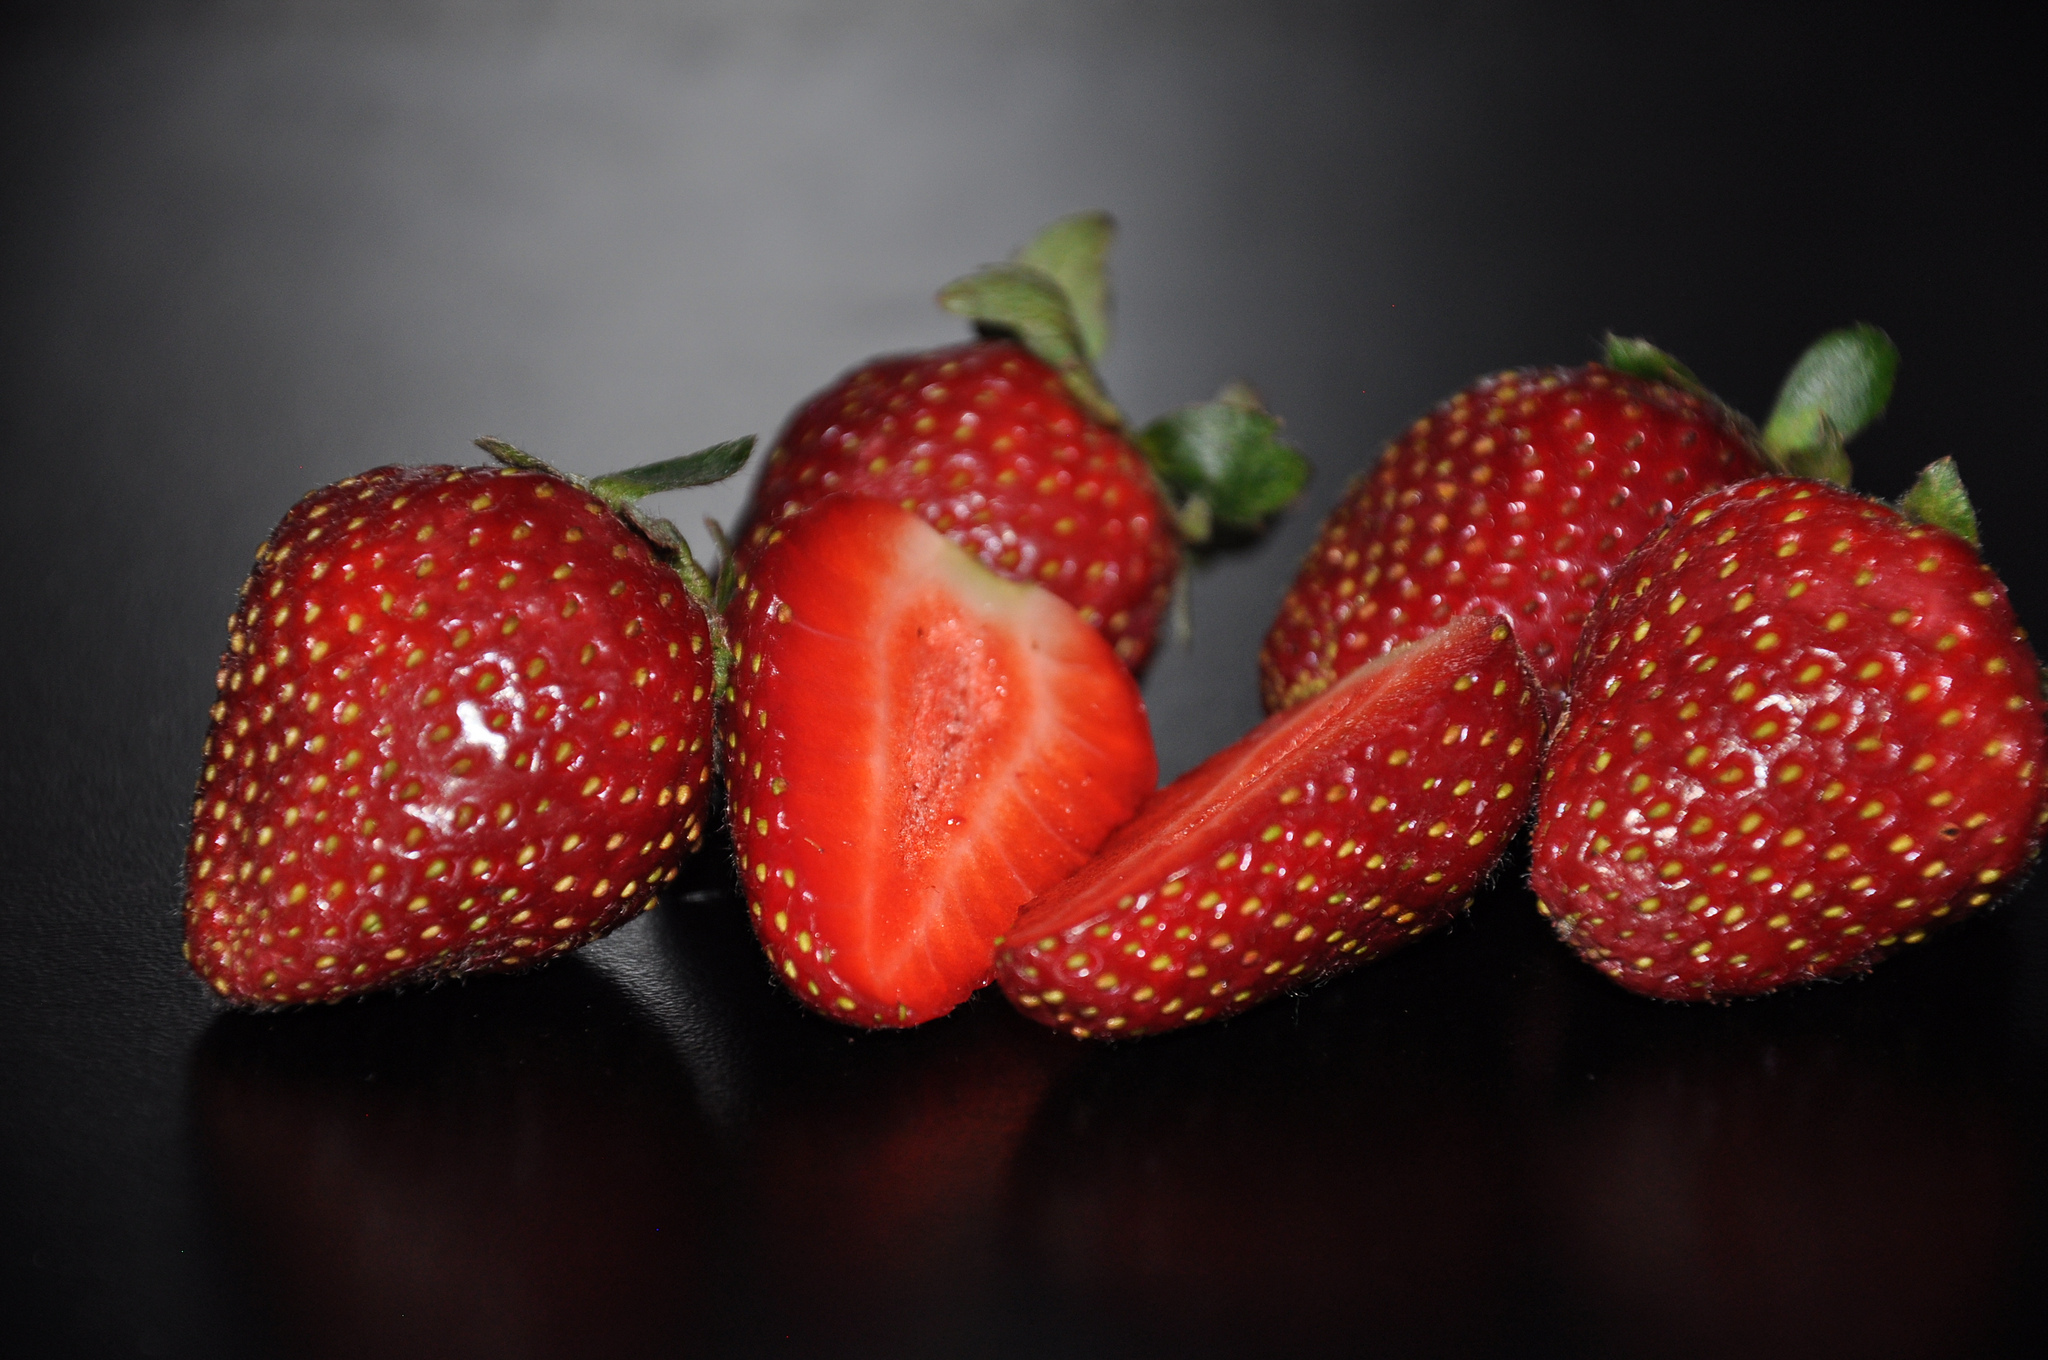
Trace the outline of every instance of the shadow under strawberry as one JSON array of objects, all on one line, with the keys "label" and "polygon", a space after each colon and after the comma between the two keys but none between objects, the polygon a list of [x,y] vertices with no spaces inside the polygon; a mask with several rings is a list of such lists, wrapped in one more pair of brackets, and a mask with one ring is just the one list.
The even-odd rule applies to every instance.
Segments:
[{"label": "shadow under strawberry", "polygon": [[1070,1355],[1179,1354],[1503,1354],[1516,1305],[1511,1292],[1513,1128],[1489,1108],[1513,1066],[1503,1035],[1501,949],[1472,939],[1514,924],[1498,889],[1475,908],[1479,918],[1305,995],[1202,1029],[1087,1051],[1088,1059],[1047,1100],[1018,1159],[1007,1207],[1020,1276],[1012,1311]]},{"label": "shadow under strawberry", "polygon": [[735,1352],[911,1356],[1005,1353],[1006,1334],[995,1318],[1011,1271],[999,1229],[1011,1163],[1044,1094],[1083,1053],[1076,1044],[1048,1041],[988,987],[949,1015],[913,1029],[867,1033],[846,1029],[807,1010],[779,984],[756,945],[730,865],[730,844],[722,830],[649,919],[659,953],[723,1032],[720,1123],[737,1205],[720,1244],[737,1287],[724,1301],[720,1335]]},{"label": "shadow under strawberry", "polygon": [[736,1189],[749,1211],[733,1220],[724,1246],[750,1285],[737,1299],[727,1335],[747,1353],[924,1356],[1006,1354],[1012,1338],[997,1319],[1010,1272],[998,1227],[1010,1166],[1045,1092],[1080,1053],[1070,1044],[1048,1043],[990,988],[949,1015],[910,1031],[855,1034],[805,1012],[778,991],[768,996],[782,1016],[752,1051],[754,1102],[736,1169]]},{"label": "shadow under strawberry", "polygon": [[2018,1288],[2026,1201],[2041,1191],[2011,1088],[2015,1055],[1986,1048],[1983,1035],[2004,1032],[2002,975],[2011,953],[1992,928],[1967,932],[1876,977],[1723,1008],[1676,1008],[1576,987],[1527,1135],[1532,1271],[1543,1279],[1555,1330],[1576,1336],[1579,1353],[1679,1357],[1767,1357],[1831,1353],[1894,1358],[1986,1353],[2009,1341],[1986,1331]]},{"label": "shadow under strawberry", "polygon": [[301,1012],[221,1015],[201,1040],[193,1061],[194,1116],[212,1194],[266,1310],[280,1354],[428,1356],[667,1355],[686,1353],[715,1297],[717,1157],[687,1079],[658,1035],[600,975],[573,958],[528,978],[487,978]]}]

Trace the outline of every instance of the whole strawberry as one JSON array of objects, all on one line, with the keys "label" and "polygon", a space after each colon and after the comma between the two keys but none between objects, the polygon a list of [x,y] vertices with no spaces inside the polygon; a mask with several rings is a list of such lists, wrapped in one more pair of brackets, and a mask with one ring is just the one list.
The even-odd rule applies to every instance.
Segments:
[{"label": "whole strawberry", "polygon": [[870,361],[797,410],[771,450],[739,542],[750,556],[777,523],[835,494],[866,494],[911,509],[1003,576],[1045,586],[1073,605],[1134,671],[1148,658],[1178,575],[1183,543],[1203,543],[1216,522],[1249,529],[1293,499],[1306,477],[1306,463],[1277,438],[1278,424],[1243,387],[1231,387],[1218,401],[1182,409],[1133,436],[1092,370],[1109,334],[1104,259],[1114,227],[1104,214],[1088,213],[1057,221],[1012,261],[957,280],[939,294],[942,305],[975,321],[983,338],[960,346]]},{"label": "whole strawberry", "polygon": [[1775,476],[1706,494],[1641,549],[1612,581],[1586,631],[1564,722],[1548,752],[1531,875],[1542,909],[1583,957],[1629,989],[1673,1000],[1741,995],[1861,970],[2000,896],[2035,856],[2045,815],[2042,676],[1999,582],[1973,551],[1974,523],[1951,464],[1943,459],[1897,510],[1825,483]]},{"label": "whole strawberry", "polygon": [[186,957],[220,994],[249,1005],[332,999],[416,978],[522,966],[583,944],[653,904],[655,887],[702,837],[718,639],[699,601],[709,588],[671,528],[621,509],[635,494],[724,476],[745,459],[746,441],[587,485],[552,472],[507,446],[490,447],[513,467],[384,467],[312,492],[291,509],[261,549],[230,622],[187,855]]},{"label": "whole strawberry", "polygon": [[1027,905],[998,956],[997,975],[1006,993],[1027,1015],[1079,1037],[1129,1037],[1227,1016],[1356,966],[1448,921],[1463,906],[1524,819],[1534,790],[1544,719],[1534,682],[1504,622],[1468,616],[1353,673],[1314,700],[1273,718],[1149,799],[1093,860]]},{"label": "whole strawberry", "polygon": [[1328,517],[1264,641],[1260,662],[1264,703],[1273,711],[1316,692],[1360,663],[1472,609],[1508,616],[1554,706],[1562,694],[1579,632],[1605,581],[1628,554],[1677,507],[1701,492],[1776,468],[1848,481],[1842,441],[1880,413],[1889,395],[1897,353],[1874,327],[1856,327],[1821,338],[1794,367],[1763,433],[1706,392],[1683,366],[1640,341],[1609,337],[1606,361],[1573,369],[1518,369],[1482,379],[1413,424]]}]

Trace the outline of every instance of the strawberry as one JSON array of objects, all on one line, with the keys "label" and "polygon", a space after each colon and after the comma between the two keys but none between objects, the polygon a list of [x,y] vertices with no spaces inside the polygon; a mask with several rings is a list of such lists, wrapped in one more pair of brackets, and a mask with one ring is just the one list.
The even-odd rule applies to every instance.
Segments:
[{"label": "strawberry", "polygon": [[1182,541],[1204,542],[1214,522],[1249,529],[1292,500],[1306,478],[1306,463],[1277,438],[1278,423],[1239,385],[1215,402],[1182,409],[1133,436],[1091,368],[1107,339],[1107,292],[1102,266],[1113,228],[1106,215],[1088,212],[1056,222],[1012,261],[958,280],[940,293],[941,304],[976,321],[983,339],[926,353],[877,359],[842,378],[798,409],[771,449],[738,543],[750,556],[776,524],[834,494],[868,494],[912,509],[1003,577],[1042,584],[1073,605],[1134,671],[1146,661],[1178,574]]},{"label": "strawberry", "polygon": [[1091,419],[1068,394],[1057,372],[1016,342],[994,340],[870,362],[813,399],[793,417],[770,454],[756,497],[757,510],[741,541],[751,552],[773,525],[837,491],[882,497],[916,511],[1003,576],[1046,585],[1075,607],[1134,668],[1144,661],[1167,603],[1180,559],[1171,513],[1140,453],[1121,431]]},{"label": "strawberry", "polygon": [[768,533],[727,610],[735,661],[724,704],[725,767],[735,849],[757,935],[779,974],[807,1006],[861,1026],[913,1025],[947,1012],[988,980],[994,948],[1024,902],[1080,865],[1154,786],[1158,769],[1138,688],[1105,641],[1051,593],[1001,580],[908,511],[866,498],[836,498]]},{"label": "strawberry", "polygon": [[1260,661],[1263,698],[1270,712],[1313,694],[1358,664],[1475,608],[1509,616],[1554,710],[1566,684],[1574,644],[1600,588],[1626,555],[1674,510],[1700,492],[1777,468],[1849,480],[1841,443],[1880,413],[1889,395],[1897,354],[1880,331],[1863,325],[1822,337],[1789,373],[1771,421],[1761,433],[1705,391],[1683,366],[1641,341],[1609,337],[1605,362],[1575,368],[1513,370],[1480,380],[1414,423],[1328,517],[1263,642]]},{"label": "strawberry", "polygon": [[187,854],[186,957],[221,995],[248,1005],[334,999],[408,980],[519,966],[575,948],[653,904],[654,888],[701,838],[717,638],[699,603],[709,588],[673,528],[620,508],[645,491],[715,479],[743,463],[749,440],[587,484],[553,472],[514,449],[488,442],[508,467],[383,467],[312,492],[291,509],[261,549],[230,621]]},{"label": "strawberry", "polygon": [[1754,994],[1795,982],[1856,972],[1993,900],[2035,854],[2046,809],[2041,673],[1999,582],[1973,551],[1974,523],[1948,460],[1931,468],[1905,504],[1915,517],[1828,484],[1775,476],[1703,495],[1629,561],[1599,601],[1574,672],[1567,716],[1548,753],[1531,876],[1543,911],[1582,956],[1629,989],[1672,1000]]},{"label": "strawberry", "polygon": [[1313,701],[1276,716],[1155,795],[1088,865],[1029,903],[998,958],[998,980],[1025,1014],[1080,1037],[1146,1034],[1229,1015],[1358,965],[1444,923],[1460,909],[1523,819],[1533,793],[1544,720],[1532,677],[1504,622],[1469,615],[1354,672]]}]

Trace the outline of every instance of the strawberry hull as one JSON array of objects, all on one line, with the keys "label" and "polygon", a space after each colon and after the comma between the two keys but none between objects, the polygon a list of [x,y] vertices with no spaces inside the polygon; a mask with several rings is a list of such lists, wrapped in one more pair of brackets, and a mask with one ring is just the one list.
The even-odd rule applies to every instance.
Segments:
[{"label": "strawberry hull", "polygon": [[226,998],[255,1005],[330,999],[412,979],[521,966],[577,947],[653,904],[655,886],[700,839],[704,787],[710,776],[711,653],[705,620],[677,577],[612,510],[559,479],[523,470],[385,467],[310,494],[290,511],[259,553],[230,626],[187,853],[186,953],[194,969]]},{"label": "strawberry hull", "polygon": [[1585,636],[1566,719],[1549,754],[1531,872],[1541,908],[1580,955],[1628,989],[1673,1000],[1749,995],[1797,982],[1858,972],[2004,895],[2035,856],[2044,811],[2044,729],[2039,670],[1999,582],[1961,539],[1834,486],[1769,477],[1701,497],[1618,573]]},{"label": "strawberry hull", "polygon": [[1356,966],[1443,924],[1464,906],[1524,818],[1533,795],[1543,728],[1542,706],[1532,677],[1504,622],[1471,615],[1354,673],[1316,699],[1274,717],[1150,799],[1094,860],[1027,906],[998,957],[997,977],[1012,1002],[1033,1019],[1080,1037],[1130,1037],[1230,1015]]}]

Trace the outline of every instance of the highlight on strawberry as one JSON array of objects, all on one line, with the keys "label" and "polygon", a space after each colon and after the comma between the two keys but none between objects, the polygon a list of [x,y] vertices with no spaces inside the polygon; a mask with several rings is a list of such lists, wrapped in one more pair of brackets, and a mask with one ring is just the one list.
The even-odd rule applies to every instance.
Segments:
[{"label": "highlight on strawberry", "polygon": [[1795,362],[1761,431],[1706,390],[1686,367],[1644,340],[1608,336],[1603,361],[1579,367],[1511,370],[1477,381],[1413,423],[1331,513],[1286,595],[1260,651],[1262,693],[1269,712],[1302,700],[1371,658],[1476,608],[1509,617],[1555,712],[1567,681],[1575,643],[1601,588],[1627,555],[1678,507],[1706,490],[1775,471],[1848,483],[1847,441],[1881,414],[1889,399],[1899,356],[1887,337],[1873,326],[1857,325],[1822,336]]},{"label": "highlight on strawberry", "polygon": [[1078,867],[1155,786],[1158,768],[1138,686],[1104,639],[1053,593],[999,578],[912,512],[868,497],[838,497],[769,529],[741,574],[728,613],[735,662],[720,713],[729,818],[753,929],[780,979],[809,1008],[859,1027],[910,1026],[945,1014],[989,980],[996,943],[1026,901]]},{"label": "highlight on strawberry", "polygon": [[1595,608],[1572,679],[1567,719],[1548,749],[1531,872],[1540,909],[1581,956],[1629,990],[1667,999],[1719,999],[1858,972],[1987,906],[2011,888],[2037,855],[2048,810],[2048,744],[2039,666],[1998,579],[1977,555],[1975,517],[1950,459],[1930,466],[1897,509],[1823,482],[1772,476],[1712,492],[1696,500],[1617,571]]},{"label": "highlight on strawberry", "polygon": [[939,304],[975,324],[976,340],[935,351],[873,359],[806,402],[774,441],[737,542],[750,556],[777,524],[835,494],[870,495],[913,511],[1000,575],[1045,586],[1075,607],[1134,672],[1145,664],[1182,573],[1183,550],[1209,544],[1216,530],[1252,533],[1295,498],[1309,475],[1306,460],[1280,438],[1280,423],[1243,383],[1230,383],[1214,401],[1187,406],[1133,431],[1094,370],[1110,335],[1110,297],[1105,267],[1115,225],[1105,212],[1083,212],[1055,221],[1006,263],[985,267],[942,288]]},{"label": "highlight on strawberry", "polygon": [[1357,966],[1446,923],[1463,907],[1520,826],[1534,794],[1544,721],[1537,684],[1503,620],[1468,615],[1360,667],[1313,699],[1270,719],[1151,798],[1090,862],[1027,905],[998,956],[997,976],[1007,996],[1028,1016],[1078,1037],[1132,1037],[1232,1015]]},{"label": "highlight on strawberry", "polygon": [[718,481],[745,464],[752,438],[586,482],[496,440],[478,440],[502,467],[382,467],[311,492],[289,511],[259,551],[229,624],[186,857],[185,954],[195,971],[226,999],[249,1006],[331,1000],[404,982],[525,966],[577,948],[654,904],[656,887],[700,841],[712,758],[712,701],[725,662],[717,592],[674,527],[633,507],[647,493]]}]

